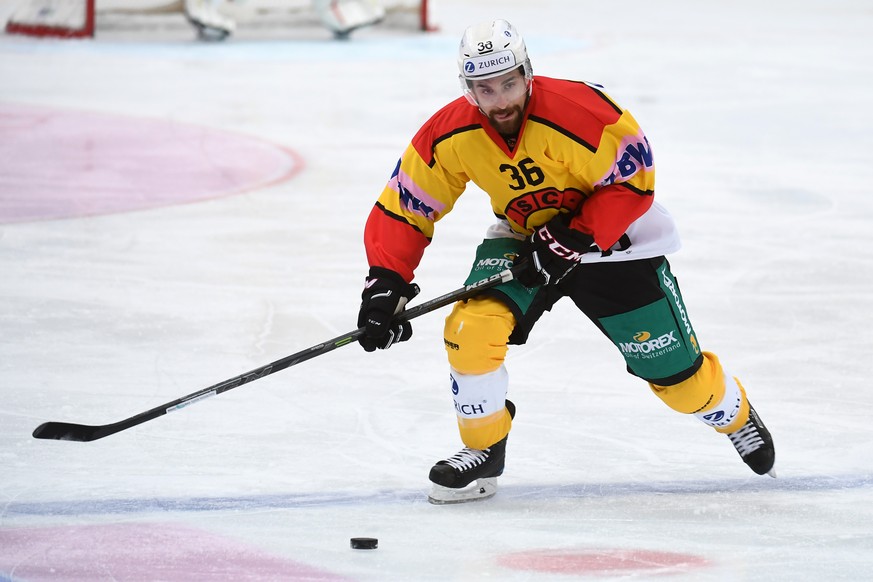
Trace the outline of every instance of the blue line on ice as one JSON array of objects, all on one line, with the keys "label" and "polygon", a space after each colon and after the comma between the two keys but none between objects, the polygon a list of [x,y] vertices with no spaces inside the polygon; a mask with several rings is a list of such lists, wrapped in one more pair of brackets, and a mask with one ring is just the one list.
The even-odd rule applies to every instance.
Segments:
[{"label": "blue line on ice", "polygon": [[[97,514],[120,514],[166,512],[208,512],[232,510],[295,509],[314,507],[424,503],[427,495],[421,490],[393,490],[358,493],[348,492],[319,492],[226,497],[100,499],[96,500],[29,502],[11,502],[3,508],[2,515],[6,517],[23,516],[51,516]],[[655,494],[668,495],[694,495],[720,493],[752,493],[775,492],[809,493],[859,489],[873,486],[873,475],[845,475],[841,476],[807,476],[773,479],[761,477],[750,479],[611,483],[581,483],[577,484],[500,486],[499,500],[528,498],[538,500],[605,498]]]}]

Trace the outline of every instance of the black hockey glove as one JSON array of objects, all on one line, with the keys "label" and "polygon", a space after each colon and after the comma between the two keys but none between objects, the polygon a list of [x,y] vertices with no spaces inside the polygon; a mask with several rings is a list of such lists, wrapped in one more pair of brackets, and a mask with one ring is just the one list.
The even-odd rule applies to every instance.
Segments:
[{"label": "black hockey glove", "polygon": [[399,274],[391,270],[378,267],[371,267],[362,294],[362,301],[358,318],[358,328],[363,327],[367,332],[357,340],[368,353],[377,349],[386,349],[397,343],[408,340],[412,335],[412,327],[410,322],[394,322],[394,316],[402,312],[407,302],[416,296],[420,290],[417,284],[407,284]]},{"label": "black hockey glove", "polygon": [[570,216],[562,213],[534,231],[515,263],[527,265],[516,278],[528,288],[544,285],[556,284],[578,265],[582,255],[588,252],[598,250],[592,236],[569,227]]}]

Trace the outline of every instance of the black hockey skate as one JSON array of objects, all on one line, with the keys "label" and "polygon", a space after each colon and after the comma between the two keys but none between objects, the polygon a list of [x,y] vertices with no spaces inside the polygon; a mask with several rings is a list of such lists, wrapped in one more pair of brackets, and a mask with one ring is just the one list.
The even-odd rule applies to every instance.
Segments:
[{"label": "black hockey skate", "polygon": [[[430,471],[429,478],[434,484],[429,500],[432,504],[448,504],[487,499],[496,494],[497,487],[496,478],[502,474],[504,469],[507,437],[504,437],[501,441],[483,450],[465,448],[447,459],[437,462]],[[467,487],[476,480],[475,486]]]},{"label": "black hockey skate", "polygon": [[[503,473],[508,436],[484,450],[465,448],[447,459],[437,462],[430,471],[429,478],[434,484],[428,500],[434,504],[451,504],[486,499],[495,495],[497,490],[496,478]],[[505,405],[511,418],[515,419],[516,407],[511,401],[506,400]],[[473,481],[477,481],[474,486],[468,487]]]},{"label": "black hockey skate", "polygon": [[777,477],[774,470],[775,454],[773,440],[769,432],[750,403],[749,420],[737,431],[727,435],[745,463],[756,473],[760,475],[768,474],[772,477]]}]

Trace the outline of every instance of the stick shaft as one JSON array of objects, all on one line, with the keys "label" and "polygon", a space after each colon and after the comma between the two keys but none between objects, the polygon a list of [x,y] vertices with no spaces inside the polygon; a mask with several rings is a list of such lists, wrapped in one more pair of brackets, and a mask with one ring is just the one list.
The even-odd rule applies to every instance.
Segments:
[{"label": "stick shaft", "polygon": [[[84,442],[96,440],[122,431],[159,417],[280,371],[354,342],[364,334],[364,328],[359,328],[275,361],[271,363],[213,385],[117,422],[103,425],[89,425],[61,422],[46,422],[37,427],[33,433],[33,437],[38,439],[79,441]],[[471,298],[481,291],[512,280],[515,274],[512,270],[508,269],[488,278],[417,305],[401,313],[397,318],[408,321],[455,302]]]}]

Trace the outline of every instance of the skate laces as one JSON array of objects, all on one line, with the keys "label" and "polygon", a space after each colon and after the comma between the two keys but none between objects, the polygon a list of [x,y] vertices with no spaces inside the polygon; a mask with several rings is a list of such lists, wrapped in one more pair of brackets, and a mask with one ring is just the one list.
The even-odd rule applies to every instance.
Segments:
[{"label": "skate laces", "polygon": [[445,463],[460,471],[467,470],[482,464],[488,459],[490,449],[481,450],[468,448],[465,448],[443,461]]},{"label": "skate laces", "polygon": [[765,444],[756,424],[754,415],[750,414],[749,420],[741,429],[733,433],[727,435],[741,456],[744,457],[753,452]]}]

